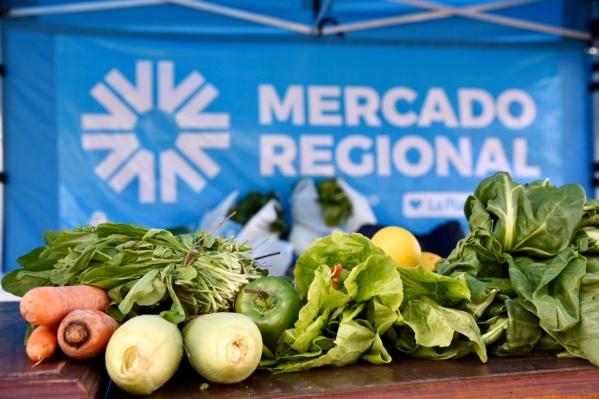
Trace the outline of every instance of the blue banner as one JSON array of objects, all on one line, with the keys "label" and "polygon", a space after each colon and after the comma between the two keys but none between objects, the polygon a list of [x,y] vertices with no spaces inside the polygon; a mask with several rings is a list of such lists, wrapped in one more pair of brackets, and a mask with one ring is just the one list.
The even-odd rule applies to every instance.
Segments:
[{"label": "blue banner", "polygon": [[[563,101],[568,82],[562,75],[564,58],[558,50],[469,47],[443,48],[329,44],[316,46],[303,43],[202,43],[149,40],[100,39],[62,36],[57,39],[57,86],[60,226],[68,227],[105,220],[130,222],[157,227],[192,226],[232,192],[274,191],[282,198],[285,209],[295,184],[305,178],[317,180],[337,176],[366,198],[379,223],[402,225],[416,232],[426,232],[445,220],[463,220],[463,202],[483,178],[497,171],[509,171],[519,183],[548,177],[556,186],[571,182],[578,176],[585,176],[590,157],[586,133],[577,123],[567,127]],[[578,123],[581,119],[578,114],[567,118]]]}]

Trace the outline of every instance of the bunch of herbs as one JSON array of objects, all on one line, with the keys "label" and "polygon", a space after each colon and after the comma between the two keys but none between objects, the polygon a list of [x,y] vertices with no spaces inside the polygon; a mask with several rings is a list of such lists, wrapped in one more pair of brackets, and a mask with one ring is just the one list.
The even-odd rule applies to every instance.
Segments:
[{"label": "bunch of herbs", "polygon": [[10,272],[2,279],[3,290],[22,297],[28,290],[38,286],[58,286],[88,284],[106,289],[113,301],[107,310],[116,320],[123,320],[138,314],[147,313],[159,314],[171,322],[180,323],[190,316],[229,310],[233,308],[237,293],[249,282],[267,274],[251,256],[251,248],[234,240],[202,232],[178,235],[173,235],[169,230],[148,228],[132,224],[108,223],[95,226],[81,226],[71,230],[46,231],[43,236],[46,245],[32,250],[17,260],[21,267]]}]

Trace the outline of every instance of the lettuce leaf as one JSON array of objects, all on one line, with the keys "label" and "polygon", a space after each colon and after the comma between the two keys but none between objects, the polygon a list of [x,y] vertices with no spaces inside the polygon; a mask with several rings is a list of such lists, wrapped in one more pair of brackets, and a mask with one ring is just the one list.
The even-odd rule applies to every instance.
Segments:
[{"label": "lettuce leaf", "polygon": [[[374,364],[390,363],[391,357],[383,341],[383,334],[393,326],[399,316],[399,308],[403,300],[402,282],[395,262],[376,247],[365,237],[357,233],[351,234],[337,232],[318,240],[299,258],[295,270],[296,282],[305,299],[305,304],[300,310],[298,319],[293,328],[286,330],[279,340],[274,359],[264,359],[260,366],[275,372],[289,372],[324,366],[341,366],[354,363],[361,359]],[[330,265],[343,264],[345,275],[337,290],[332,287]]]},{"label": "lettuce leaf", "polygon": [[[439,275],[421,266],[413,268],[398,266],[390,256],[386,255],[367,238],[357,233],[350,234],[335,232],[329,236],[316,240],[298,260],[295,269],[295,280],[305,299],[305,303],[293,328],[286,330],[281,337],[273,359],[263,359],[260,366],[276,373],[296,371],[323,366],[342,366],[362,360],[374,364],[383,364],[392,361],[389,349],[399,349],[411,355],[439,358],[453,358],[475,353],[486,362],[486,349],[474,317],[466,311],[456,308],[470,301],[470,292],[465,278],[456,278]],[[332,287],[330,267],[342,263],[345,274],[337,290]]]},{"label": "lettuce leaf", "polygon": [[310,285],[314,277],[314,271],[322,265],[333,266],[337,264],[342,264],[343,268],[340,278],[340,283],[347,277],[352,268],[366,260],[369,256],[377,254],[384,255],[384,251],[372,243],[370,239],[358,233],[349,234],[337,231],[329,235],[315,240],[310,246],[298,259],[294,269],[294,276],[297,287],[302,296],[306,296]]},{"label": "lettuce leaf", "polygon": [[[406,327],[402,327],[397,345],[398,349],[416,357],[431,357],[437,359],[459,358],[474,352],[478,355],[482,362],[486,362],[487,357],[486,347],[475,319],[467,313],[456,309],[441,306],[424,295],[421,299],[409,301],[402,313],[403,318],[412,331],[408,331]],[[413,331],[413,338],[406,338],[406,334],[410,336]],[[412,345],[405,345],[409,341]]]}]

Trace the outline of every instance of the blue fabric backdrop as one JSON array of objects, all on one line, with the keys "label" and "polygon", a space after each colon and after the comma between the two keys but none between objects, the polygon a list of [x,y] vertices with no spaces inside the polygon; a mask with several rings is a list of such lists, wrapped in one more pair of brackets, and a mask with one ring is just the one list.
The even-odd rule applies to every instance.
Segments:
[{"label": "blue fabric backdrop", "polygon": [[[5,187],[5,244],[3,271],[15,269],[17,258],[40,244],[44,230],[72,227],[104,218],[159,227],[191,226],[232,191],[274,190],[286,200],[298,179],[338,176],[367,197],[381,224],[401,224],[420,234],[449,219],[462,219],[462,201],[481,179],[497,170],[509,170],[519,182],[548,177],[557,185],[576,181],[591,193],[592,139],[587,95],[588,65],[584,42],[457,18],[322,37],[314,37],[172,7],[155,7],[3,20],[5,75],[4,122],[5,169],[9,179]],[[559,1],[550,1],[553,8],[536,4],[496,12],[500,15],[531,18],[535,21],[582,29],[583,16]],[[336,4],[329,12],[340,22],[380,17],[399,10],[382,4],[365,11],[365,2],[349,1]],[[314,18],[304,1],[282,6],[270,2],[257,9],[300,22]],[[454,1],[456,7],[480,3]]]}]

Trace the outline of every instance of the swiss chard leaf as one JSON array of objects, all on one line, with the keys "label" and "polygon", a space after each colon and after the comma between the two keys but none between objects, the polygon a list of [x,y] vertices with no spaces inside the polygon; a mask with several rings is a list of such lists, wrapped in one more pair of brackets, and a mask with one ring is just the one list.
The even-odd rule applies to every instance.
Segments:
[{"label": "swiss chard leaf", "polygon": [[527,185],[516,184],[508,173],[500,172],[482,181],[473,195],[484,204],[494,220],[493,234],[502,245],[504,251],[512,253],[526,254],[544,257],[554,256],[564,249],[569,246],[581,221],[586,197],[584,190],[580,185],[570,184],[559,187],[555,187],[547,181],[536,181]]},{"label": "swiss chard leaf", "polygon": [[580,227],[589,226],[595,226],[595,227],[599,226],[599,199],[587,199],[584,208],[583,216],[580,223]]},{"label": "swiss chard leaf", "polygon": [[549,260],[542,261],[521,256],[516,258],[506,253],[506,259],[509,264],[510,275],[517,293],[526,300],[533,303],[536,309],[535,313],[544,323],[547,328],[553,331],[561,331],[569,329],[580,321],[580,304],[579,295],[581,282],[586,272],[586,259],[572,249],[568,248]]},{"label": "swiss chard leaf", "polygon": [[498,278],[507,277],[507,271],[503,257],[503,251],[501,243],[493,236],[492,232],[481,227],[469,232],[464,238],[459,241],[454,249],[447,258],[440,260],[437,264],[435,271],[440,274],[449,276],[459,273],[465,273],[482,278]]},{"label": "swiss chard leaf", "polygon": [[563,347],[573,356],[585,357],[597,365],[599,346],[595,338],[599,311],[592,299],[599,296],[598,287],[591,288],[592,275],[599,267],[593,268],[593,259],[599,240],[599,200],[586,200],[583,188],[574,183],[555,188],[548,180],[538,180],[524,185],[514,182],[508,173],[500,172],[482,181],[466,202],[464,210],[471,229],[447,258],[437,264],[436,273],[456,277],[465,274],[473,301],[460,303],[459,307],[475,316],[480,326],[485,329],[484,339],[496,355],[503,356],[527,354],[537,351],[556,353]]},{"label": "swiss chard leaf", "polygon": [[505,301],[508,316],[504,342],[499,345],[496,345],[493,354],[503,357],[508,356],[514,356],[530,354],[536,346],[543,334],[543,331],[539,325],[539,320],[537,316],[530,312],[517,301],[510,299]]},{"label": "swiss chard leaf", "polygon": [[572,355],[589,360],[594,365],[599,366],[599,302],[597,299],[597,293],[599,293],[599,271],[595,270],[590,270],[583,278],[580,289],[580,310],[581,317],[578,323],[568,330],[558,331],[554,331],[549,328],[541,321],[541,326]]}]

